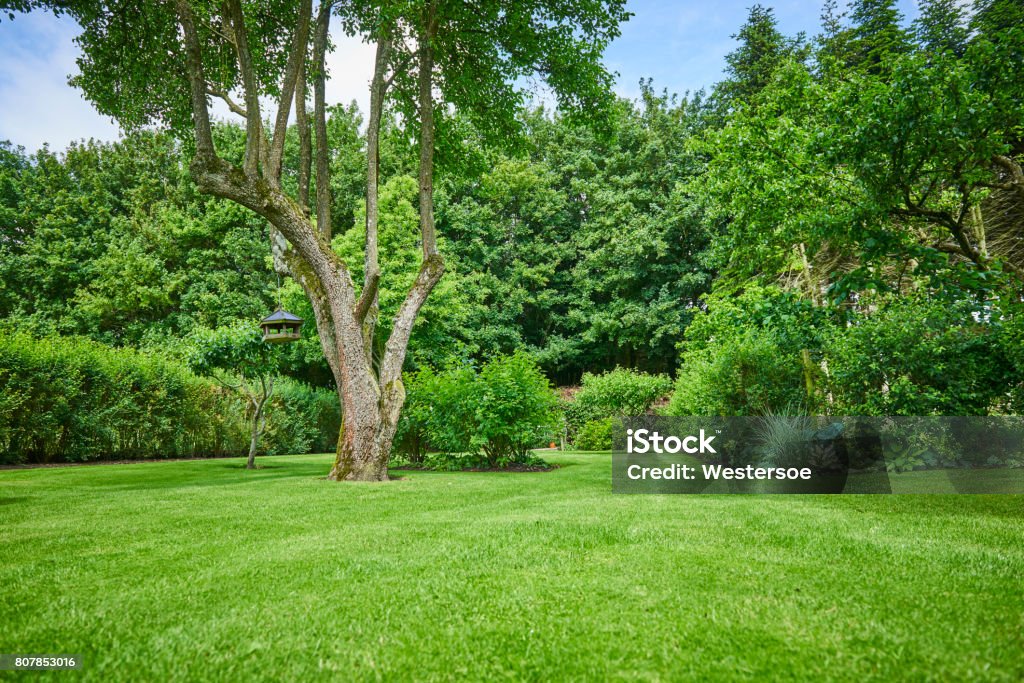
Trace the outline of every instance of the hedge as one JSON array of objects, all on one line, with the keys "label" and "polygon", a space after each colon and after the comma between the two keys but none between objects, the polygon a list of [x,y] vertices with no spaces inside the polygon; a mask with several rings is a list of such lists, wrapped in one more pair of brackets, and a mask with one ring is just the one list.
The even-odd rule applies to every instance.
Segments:
[{"label": "hedge", "polygon": [[[105,459],[130,459],[243,455],[248,449],[248,437],[243,404],[232,392],[165,358],[128,349],[114,349],[92,341],[73,337],[34,338],[24,333],[0,334],[0,460],[1,464],[75,462]],[[287,386],[282,392],[275,410],[277,435],[268,441],[273,452],[316,450],[332,450],[337,433],[337,403],[332,392]],[[325,417],[325,394],[334,404],[335,417]]]}]

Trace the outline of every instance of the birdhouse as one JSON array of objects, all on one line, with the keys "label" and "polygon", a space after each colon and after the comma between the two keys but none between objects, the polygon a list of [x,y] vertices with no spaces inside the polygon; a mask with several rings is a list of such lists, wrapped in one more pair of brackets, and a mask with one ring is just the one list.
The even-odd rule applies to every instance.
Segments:
[{"label": "birdhouse", "polygon": [[278,309],[263,319],[260,324],[263,331],[263,341],[270,343],[288,343],[300,339],[300,330],[304,319],[282,309]]}]

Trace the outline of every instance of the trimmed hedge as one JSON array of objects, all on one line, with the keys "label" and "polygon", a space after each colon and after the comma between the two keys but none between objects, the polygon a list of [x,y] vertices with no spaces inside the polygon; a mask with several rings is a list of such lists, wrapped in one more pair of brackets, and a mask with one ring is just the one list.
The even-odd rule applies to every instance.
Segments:
[{"label": "trimmed hedge", "polygon": [[276,383],[274,394],[269,403],[267,414],[268,425],[260,443],[262,450],[271,455],[284,454],[335,452],[341,425],[338,393],[281,377]]},{"label": "trimmed hedge", "polygon": [[[35,338],[22,333],[0,335],[0,464],[82,462],[90,460],[228,456],[247,453],[248,437],[244,405],[233,392],[166,359],[130,349],[114,349],[92,341],[70,337]],[[310,450],[333,450],[338,431],[337,402],[333,392],[284,382],[270,418],[274,434],[268,440],[268,452],[306,452]]]}]

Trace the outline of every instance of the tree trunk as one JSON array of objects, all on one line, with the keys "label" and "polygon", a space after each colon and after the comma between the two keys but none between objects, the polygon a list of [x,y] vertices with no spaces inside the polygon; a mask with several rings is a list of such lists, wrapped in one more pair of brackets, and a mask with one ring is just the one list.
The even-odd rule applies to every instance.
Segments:
[{"label": "tree trunk", "polygon": [[254,411],[251,427],[250,440],[250,444],[246,469],[255,469],[255,458],[259,440],[264,430],[261,424],[264,418],[264,412],[266,404],[269,399],[273,384],[271,379],[270,390],[264,384],[263,395],[258,399],[253,398],[252,402]]},{"label": "tree trunk", "polygon": [[334,464],[328,478],[335,481],[386,481],[388,477],[387,466],[401,408],[406,395],[400,379],[395,384],[387,389],[382,397],[353,396],[353,392],[343,392],[341,398],[345,411]]},{"label": "tree trunk", "polygon": [[255,459],[259,437],[259,426],[260,414],[254,414],[253,420],[251,426],[250,443],[246,468],[249,469],[255,469]]}]

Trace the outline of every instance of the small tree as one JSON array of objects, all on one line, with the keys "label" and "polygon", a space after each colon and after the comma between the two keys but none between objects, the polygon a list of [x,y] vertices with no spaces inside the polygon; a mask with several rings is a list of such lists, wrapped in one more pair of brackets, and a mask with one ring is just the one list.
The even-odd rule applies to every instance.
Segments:
[{"label": "small tree", "polygon": [[281,348],[264,342],[259,329],[252,325],[239,324],[199,333],[195,337],[195,345],[190,358],[190,364],[195,371],[212,377],[225,387],[238,391],[245,397],[250,418],[250,444],[246,469],[255,469],[255,457],[259,441],[266,428],[266,407],[274,392],[274,382],[281,363]]}]

